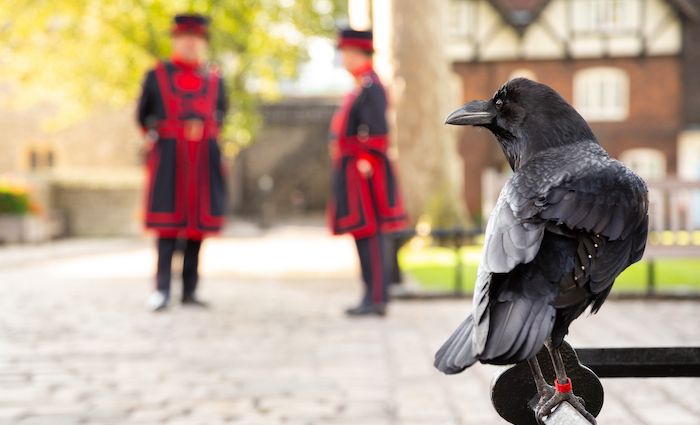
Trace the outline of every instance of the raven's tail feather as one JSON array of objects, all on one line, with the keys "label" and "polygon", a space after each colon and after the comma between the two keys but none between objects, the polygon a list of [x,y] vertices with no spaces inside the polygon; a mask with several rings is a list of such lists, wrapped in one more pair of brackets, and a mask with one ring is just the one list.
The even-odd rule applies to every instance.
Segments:
[{"label": "raven's tail feather", "polygon": [[513,364],[526,360],[535,355],[540,351],[546,339],[551,333],[555,319],[556,309],[545,300],[533,300],[525,298],[519,298],[511,301],[498,302],[493,305],[490,311],[489,332],[485,348],[479,355],[479,359],[484,363],[500,365]]},{"label": "raven's tail feather", "polygon": [[472,337],[474,325],[471,313],[467,318],[455,331],[436,353],[434,364],[436,368],[446,374],[456,374],[461,372],[473,364],[477,361],[473,348]]},{"label": "raven's tail feather", "polygon": [[546,338],[551,334],[556,314],[555,308],[546,300],[532,300],[523,298],[510,301],[497,302],[491,307],[487,341],[483,351],[476,353],[474,348],[473,339],[475,335],[474,320],[472,314],[464,321],[436,353],[434,366],[445,374],[457,374],[469,367],[477,361],[484,363],[501,365],[518,363],[527,359],[538,353],[543,345]]}]

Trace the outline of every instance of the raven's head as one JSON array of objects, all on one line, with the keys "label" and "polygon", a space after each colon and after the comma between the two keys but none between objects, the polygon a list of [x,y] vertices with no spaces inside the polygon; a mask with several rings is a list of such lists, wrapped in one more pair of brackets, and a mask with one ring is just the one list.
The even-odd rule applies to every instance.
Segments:
[{"label": "raven's head", "polygon": [[548,148],[565,145],[587,140],[596,141],[593,133],[583,118],[555,91],[546,85],[523,78],[518,78],[509,81],[498,90],[490,100],[474,100],[448,115],[446,124],[480,126],[489,129],[496,137],[513,169],[518,169],[534,154]]}]

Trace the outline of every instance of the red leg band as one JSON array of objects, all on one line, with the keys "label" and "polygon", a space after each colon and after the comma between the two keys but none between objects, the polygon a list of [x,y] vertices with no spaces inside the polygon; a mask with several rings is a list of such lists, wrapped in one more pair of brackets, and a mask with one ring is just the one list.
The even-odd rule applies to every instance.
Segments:
[{"label": "red leg band", "polygon": [[572,391],[572,386],[571,379],[567,377],[567,382],[564,384],[559,383],[559,382],[556,378],[554,382],[555,384],[555,388],[558,393],[571,393]]}]

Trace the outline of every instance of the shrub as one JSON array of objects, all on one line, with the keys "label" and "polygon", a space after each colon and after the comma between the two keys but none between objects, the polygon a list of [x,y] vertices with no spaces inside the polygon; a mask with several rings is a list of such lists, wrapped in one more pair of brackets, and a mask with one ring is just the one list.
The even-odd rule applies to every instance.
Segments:
[{"label": "shrub", "polygon": [[32,213],[32,207],[28,193],[26,189],[16,186],[0,183],[0,214],[5,214],[22,215]]}]

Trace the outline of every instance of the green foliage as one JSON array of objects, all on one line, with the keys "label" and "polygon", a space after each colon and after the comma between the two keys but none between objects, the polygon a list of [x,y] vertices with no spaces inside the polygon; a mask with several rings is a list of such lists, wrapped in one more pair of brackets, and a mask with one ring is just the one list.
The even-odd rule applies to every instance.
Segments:
[{"label": "green foliage", "polygon": [[14,190],[10,188],[0,187],[0,214],[22,215],[30,213],[31,209],[31,205],[27,192]]},{"label": "green foliage", "polygon": [[94,106],[123,107],[132,103],[138,94],[143,73],[154,64],[155,58],[166,58],[169,54],[169,31],[173,15],[182,12],[197,12],[212,16],[211,60],[220,65],[230,94],[232,109],[224,135],[228,141],[239,145],[248,143],[259,123],[257,104],[260,99],[271,99],[276,95],[276,82],[281,78],[294,76],[297,65],[303,57],[305,36],[333,33],[336,16],[342,11],[343,0],[24,0],[0,0],[0,81],[13,81],[21,90],[14,91],[11,98],[16,105],[27,106],[38,101],[52,101],[60,105],[63,122],[70,122],[83,117]]}]

